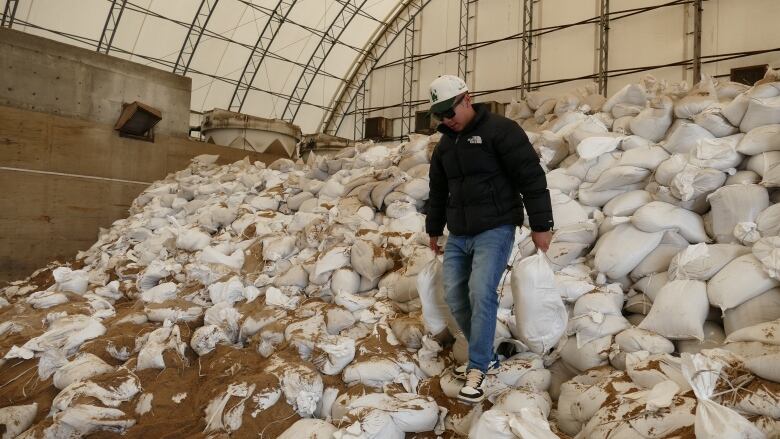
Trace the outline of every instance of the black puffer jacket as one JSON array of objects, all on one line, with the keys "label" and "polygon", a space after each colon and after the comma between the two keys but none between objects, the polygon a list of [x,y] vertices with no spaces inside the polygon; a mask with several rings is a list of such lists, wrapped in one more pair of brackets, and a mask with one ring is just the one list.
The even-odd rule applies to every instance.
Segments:
[{"label": "black puffer jacket", "polygon": [[523,204],[527,210],[532,231],[549,231],[553,225],[552,208],[544,172],[538,158],[525,133],[514,121],[489,112],[483,105],[474,104],[475,118],[459,134],[440,124],[438,130],[444,133],[432,156],[429,173],[430,187],[428,210],[426,218],[426,231],[431,236],[442,236],[445,224],[453,235],[474,235],[501,225],[510,224],[521,225],[523,221]]}]

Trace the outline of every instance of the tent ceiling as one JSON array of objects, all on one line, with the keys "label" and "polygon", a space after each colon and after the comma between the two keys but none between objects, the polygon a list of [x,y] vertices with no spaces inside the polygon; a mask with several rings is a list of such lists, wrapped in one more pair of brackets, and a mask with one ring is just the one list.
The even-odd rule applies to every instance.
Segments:
[{"label": "tent ceiling", "polygon": [[196,112],[224,108],[259,116],[291,120],[307,132],[322,131],[328,125],[339,124],[338,118],[347,110],[344,100],[351,101],[354,90],[365,78],[366,65],[373,66],[378,52],[409,18],[426,4],[425,0],[44,0],[19,0],[12,28],[94,50],[99,47],[111,55],[191,77],[193,82],[191,109]]}]

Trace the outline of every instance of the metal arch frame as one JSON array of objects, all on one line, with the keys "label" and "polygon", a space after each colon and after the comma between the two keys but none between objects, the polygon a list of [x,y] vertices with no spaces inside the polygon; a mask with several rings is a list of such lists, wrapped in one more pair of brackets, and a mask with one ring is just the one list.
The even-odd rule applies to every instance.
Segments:
[{"label": "metal arch frame", "polygon": [[[293,122],[297,116],[301,106],[292,99],[304,100],[323,64],[348,26],[368,0],[348,0],[342,3],[342,7],[328,27],[306,63],[306,67],[300,74],[290,95],[292,97],[288,101],[282,113],[282,119]],[[314,66],[314,72],[309,71],[310,66]],[[348,9],[348,5],[354,7]]]},{"label": "metal arch frame", "polygon": [[702,61],[701,63],[702,40],[702,20],[703,4],[702,0],[695,0],[693,4],[694,12],[693,50],[693,76],[692,83],[695,84],[701,80],[701,69]]},{"label": "metal arch frame", "polygon": [[112,3],[99,39],[96,51],[108,54],[111,48],[115,34],[124,11],[127,1],[128,0],[108,0]]},{"label": "metal arch frame", "polygon": [[204,33],[210,19],[219,1],[220,0],[202,0],[198,9],[189,28],[185,38],[173,69],[173,73],[184,75],[188,72],[191,61]]},{"label": "metal arch frame", "polygon": [[412,102],[414,83],[414,63],[413,58],[414,54],[415,20],[413,19],[410,26],[407,26],[404,32],[405,36],[404,42],[403,75],[402,82],[403,88],[401,112],[402,112],[401,127],[402,125],[401,135],[405,136],[411,133],[412,129],[411,121],[413,114],[412,110],[413,106]]},{"label": "metal arch frame", "polygon": [[599,40],[598,53],[598,64],[597,81],[599,94],[606,96],[608,84],[608,76],[609,68],[608,64],[609,46],[610,2],[610,0],[600,0],[599,13],[598,36]]},{"label": "metal arch frame", "polygon": [[248,93],[272,43],[278,35],[279,31],[296,2],[295,0],[279,0],[274,10],[270,15],[251,52],[243,69],[232,95],[229,107],[230,111],[241,112]]},{"label": "metal arch frame", "polygon": [[324,113],[320,125],[320,131],[330,134],[337,133],[349,109],[354,103],[357,90],[363,87],[367,78],[377,63],[397,37],[428,4],[432,0],[404,0],[390,19],[376,32],[368,45],[369,49],[365,51],[353,65],[350,74],[348,74],[349,80],[343,83],[340,90],[336,93],[328,106],[332,110]]},{"label": "metal arch frame", "polygon": [[2,17],[0,21],[0,27],[11,28],[13,24],[18,6],[18,0],[7,0],[4,9]]},{"label": "metal arch frame", "polygon": [[468,69],[468,54],[469,32],[469,25],[471,1],[469,0],[460,0],[460,11],[459,34],[458,59],[458,76],[466,82],[467,82]]},{"label": "metal arch frame", "polygon": [[533,52],[532,54],[533,44],[532,40],[533,22],[533,4],[535,0],[523,0],[522,40],[521,59],[521,98],[525,97],[526,92],[531,91],[532,75],[531,67],[533,60]]}]

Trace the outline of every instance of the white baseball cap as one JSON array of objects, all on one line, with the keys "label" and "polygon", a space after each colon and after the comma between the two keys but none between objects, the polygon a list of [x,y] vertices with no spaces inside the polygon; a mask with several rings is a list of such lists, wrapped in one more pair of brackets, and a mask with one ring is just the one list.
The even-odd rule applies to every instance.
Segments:
[{"label": "white baseball cap", "polygon": [[468,91],[466,83],[459,77],[451,75],[442,75],[431,82],[429,88],[430,92],[431,112],[436,113],[443,112],[452,107],[456,97]]}]

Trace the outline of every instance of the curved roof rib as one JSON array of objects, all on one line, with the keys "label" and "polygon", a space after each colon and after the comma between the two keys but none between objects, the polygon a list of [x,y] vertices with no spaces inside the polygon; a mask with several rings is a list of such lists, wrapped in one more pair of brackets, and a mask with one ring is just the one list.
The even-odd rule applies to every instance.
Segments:
[{"label": "curved roof rib", "polygon": [[323,64],[348,26],[359,13],[368,0],[347,0],[340,3],[342,6],[337,15],[328,27],[316,48],[312,53],[304,69],[298,78],[282,114],[282,119],[293,122],[314,80],[319,73]]},{"label": "curved roof rib", "polygon": [[187,33],[172,72],[185,76],[189,69],[190,63],[213,12],[220,0],[202,0],[190,26]]},{"label": "curved roof rib", "polygon": [[347,112],[354,102],[357,92],[364,84],[368,76],[390,46],[398,36],[430,2],[430,0],[404,0],[386,22],[374,35],[368,45],[368,49],[363,52],[352,67],[348,76],[349,80],[343,83],[328,106],[329,110],[324,113],[320,125],[320,131],[326,133],[335,135],[340,127]]},{"label": "curved roof rib", "polygon": [[243,70],[230,101],[229,108],[230,111],[240,112],[257,73],[265,57],[270,46],[278,34],[280,29],[287,18],[295,3],[295,0],[279,0],[275,8],[269,17],[252,50]]}]

